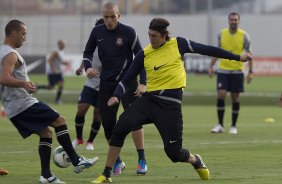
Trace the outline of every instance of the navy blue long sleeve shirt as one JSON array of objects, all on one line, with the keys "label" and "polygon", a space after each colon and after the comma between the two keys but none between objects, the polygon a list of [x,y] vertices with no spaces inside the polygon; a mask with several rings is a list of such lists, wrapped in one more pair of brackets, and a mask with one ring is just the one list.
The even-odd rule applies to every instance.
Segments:
[{"label": "navy blue long sleeve shirt", "polygon": [[[206,55],[214,57],[235,60],[239,61],[240,60],[240,56],[232,53],[230,52],[217,47],[206,45],[192,41],[189,40],[181,37],[177,37],[178,47],[179,52],[182,57],[187,53],[197,53],[202,55]],[[125,92],[131,78],[135,77],[143,68],[144,70],[144,61],[145,57],[144,55],[144,51],[140,51],[136,57],[135,57],[132,65],[119,84],[116,89],[113,96],[120,98]],[[179,93],[176,93],[174,97],[179,98]],[[171,97],[174,94],[170,94]]]},{"label": "navy blue long sleeve shirt", "polygon": [[[117,28],[113,30],[108,30],[104,24],[97,26],[93,28],[85,48],[83,55],[83,63],[86,70],[91,67],[91,63],[95,49],[98,48],[98,55],[101,61],[102,65],[102,71],[100,75],[100,80],[116,81],[120,81],[127,71],[132,63],[133,59],[133,54],[137,55],[138,51],[142,50],[140,42],[137,35],[135,31],[132,27],[125,25],[121,23],[118,23]],[[140,81],[144,84],[146,79],[145,72],[141,72],[140,77]]]}]

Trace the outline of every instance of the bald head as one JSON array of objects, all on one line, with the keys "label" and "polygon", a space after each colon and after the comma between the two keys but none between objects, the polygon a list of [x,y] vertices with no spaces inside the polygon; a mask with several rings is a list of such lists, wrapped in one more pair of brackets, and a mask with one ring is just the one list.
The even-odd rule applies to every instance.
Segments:
[{"label": "bald head", "polygon": [[109,30],[113,30],[117,27],[120,15],[119,10],[117,4],[110,2],[108,2],[104,4],[102,8],[102,16],[104,20],[104,23],[107,29]]},{"label": "bald head", "polygon": [[117,13],[119,13],[119,9],[117,5],[118,4],[116,4],[112,2],[108,2],[104,4],[102,8],[102,12],[103,11],[106,9],[115,9],[113,10]]},{"label": "bald head", "polygon": [[62,50],[65,48],[65,44],[64,40],[58,40],[57,45],[58,43],[58,47],[61,51]]}]

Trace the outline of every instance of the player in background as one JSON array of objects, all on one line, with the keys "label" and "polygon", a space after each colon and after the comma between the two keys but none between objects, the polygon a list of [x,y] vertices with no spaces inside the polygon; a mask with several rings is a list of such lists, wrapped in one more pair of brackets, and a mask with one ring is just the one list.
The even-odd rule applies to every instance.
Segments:
[{"label": "player in background", "polygon": [[2,92],[2,102],[7,116],[24,139],[33,134],[37,134],[39,137],[39,146],[38,148],[41,165],[41,174],[38,183],[53,183],[60,184],[65,183],[52,174],[50,168],[50,163],[52,144],[52,131],[51,127],[55,129],[57,139],[59,143],[64,149],[70,158],[71,161],[74,168],[74,173],[79,173],[83,171],[83,169],[90,167],[98,161],[97,157],[91,159],[87,159],[78,155],[72,146],[65,118],[63,117],[47,105],[37,100],[36,98],[32,97],[32,93],[37,90],[33,82],[29,80],[26,68],[26,64],[24,60],[17,51],[16,49],[21,47],[26,39],[27,31],[27,26],[22,22],[18,20],[12,20],[5,26],[5,39],[3,45],[0,46],[0,82],[4,88]]},{"label": "player in background", "polygon": [[[82,91],[79,97],[77,111],[75,119],[76,137],[76,138],[72,143],[75,149],[78,145],[82,145],[84,143],[83,136],[83,129],[85,121],[85,116],[91,104],[94,108],[93,115],[93,120],[90,131],[89,137],[86,143],[86,150],[94,150],[93,141],[98,133],[99,130],[101,125],[101,121],[100,112],[98,108],[97,109],[97,104],[99,88],[100,80],[96,75],[95,77],[91,78],[87,78]],[[98,51],[96,48],[92,61],[92,66],[99,74],[101,71],[101,64],[100,60],[98,56]],[[81,75],[83,72],[84,67],[82,62],[80,66],[76,71],[76,75]],[[100,19],[96,21],[95,26],[97,26],[103,24],[104,22],[103,18],[100,18]]]},{"label": "player in background", "polygon": [[[213,133],[222,133],[224,130],[225,99],[228,92],[231,92],[232,108],[232,121],[231,126],[229,132],[231,134],[238,134],[237,125],[237,120],[239,115],[240,105],[240,93],[244,91],[244,63],[241,63],[234,60],[224,59],[220,59],[217,71],[217,108],[218,124],[210,131]],[[242,29],[238,28],[240,21],[240,14],[233,12],[228,15],[229,28],[222,29],[218,36],[218,46],[235,54],[241,54],[244,52],[251,53],[251,47],[250,38],[247,32]],[[253,64],[252,60],[249,60],[249,70],[246,79],[247,83],[251,83],[253,76]],[[218,58],[214,57],[210,63],[209,72],[210,78],[214,73],[214,66]]]},{"label": "player in background", "polygon": [[183,90],[186,86],[186,72],[184,67],[183,56],[188,53],[196,53],[204,55],[229,59],[240,61],[245,61],[251,57],[250,54],[236,55],[216,47],[208,46],[180,37],[170,39],[168,29],[169,23],[166,19],[160,18],[154,18],[150,23],[148,32],[150,44],[137,54],[130,68],[120,82],[113,95],[108,102],[108,106],[114,106],[119,103],[130,83],[130,79],[136,77],[141,70],[145,68],[147,79],[147,92],[134,102],[121,114],[117,123],[113,131],[108,152],[106,164],[102,175],[91,183],[108,183],[112,182],[111,175],[111,171],[124,143],[126,137],[134,127],[140,126],[146,124],[152,123],[156,126],[163,141],[165,152],[172,162],[176,162],[191,163],[199,175],[201,179],[206,180],[210,179],[209,171],[200,156],[196,154],[192,154],[189,150],[182,147],[183,122],[182,118],[181,105]]},{"label": "player in background", "polygon": [[62,103],[61,102],[61,98],[64,86],[64,82],[63,73],[61,67],[61,65],[69,65],[69,63],[68,62],[64,60],[64,56],[65,42],[62,40],[58,40],[57,45],[58,49],[57,49],[53,51],[52,52],[48,58],[48,62],[49,66],[47,67],[48,83],[50,84],[46,85],[37,85],[38,89],[47,89],[51,90],[52,89],[57,85],[58,87],[55,99],[55,103],[58,104]]},{"label": "player in background", "polygon": [[[98,100],[98,104],[100,111],[105,135],[108,143],[111,137],[112,132],[117,120],[117,114],[119,106],[109,107],[107,103],[114,91],[116,87],[132,63],[134,53],[135,56],[141,48],[140,42],[136,32],[133,28],[119,22],[120,15],[118,7],[115,3],[107,2],[102,6],[102,16],[104,20],[104,24],[93,28],[85,48],[83,56],[83,62],[87,77],[91,78],[98,75],[98,73],[91,65],[93,54],[96,48],[98,48],[98,55],[102,64],[102,70],[99,76],[100,78],[100,84]],[[144,175],[147,171],[147,164],[145,159],[144,146],[144,135],[142,126],[138,127],[134,127],[137,129],[132,130],[132,135],[138,154],[138,159],[137,174]],[[146,88],[145,83],[145,75],[144,71],[140,77],[140,84],[138,85],[137,77],[131,79],[130,87],[127,91],[127,93],[121,101],[125,110],[134,100],[136,100],[141,93],[145,92]],[[125,167],[124,163],[118,156],[113,172],[116,175],[120,174]]]}]

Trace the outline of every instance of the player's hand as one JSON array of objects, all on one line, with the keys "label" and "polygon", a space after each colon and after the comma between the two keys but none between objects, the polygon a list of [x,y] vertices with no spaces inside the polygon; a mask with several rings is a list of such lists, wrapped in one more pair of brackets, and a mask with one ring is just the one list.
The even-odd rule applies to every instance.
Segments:
[{"label": "player's hand", "polygon": [[253,57],[252,53],[248,52],[245,53],[241,55],[240,56],[240,61],[245,62],[246,62],[253,59]]},{"label": "player's hand", "polygon": [[98,73],[95,69],[91,68],[89,68],[86,70],[86,74],[88,78],[99,77],[98,74]]},{"label": "player's hand", "polygon": [[83,71],[83,68],[78,68],[76,71],[76,75],[78,76],[82,75]]},{"label": "player's hand", "polygon": [[139,84],[135,92],[134,91],[135,96],[141,96],[142,94],[146,92],[146,85],[142,84]]},{"label": "player's hand", "polygon": [[108,104],[109,108],[111,106],[113,106],[119,103],[119,101],[117,97],[112,97],[108,100]]},{"label": "player's hand", "polygon": [[214,74],[214,70],[213,67],[209,67],[208,70],[209,79],[210,78],[212,78]]},{"label": "player's hand", "polygon": [[248,73],[247,78],[246,76],[246,80],[248,84],[251,83],[251,82],[253,78],[253,73]]},{"label": "player's hand", "polygon": [[28,93],[33,93],[37,91],[37,88],[35,84],[31,81],[26,81],[24,85],[24,87]]}]

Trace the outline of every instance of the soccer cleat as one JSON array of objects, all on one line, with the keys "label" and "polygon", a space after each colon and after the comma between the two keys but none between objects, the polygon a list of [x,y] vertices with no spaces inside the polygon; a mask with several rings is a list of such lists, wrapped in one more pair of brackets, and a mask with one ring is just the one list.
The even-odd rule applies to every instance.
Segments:
[{"label": "soccer cleat", "polygon": [[238,132],[236,127],[235,126],[231,126],[229,132],[231,134],[237,134]]},{"label": "soccer cleat", "polygon": [[119,175],[120,175],[125,168],[125,164],[122,160],[121,162],[115,162],[113,170],[113,174],[114,176]]},{"label": "soccer cleat", "polygon": [[216,125],[212,130],[211,128],[211,133],[220,133],[224,132],[224,129],[222,125],[220,124]]},{"label": "soccer cleat", "polygon": [[196,159],[196,164],[193,165],[195,170],[196,170],[198,174],[202,180],[209,180],[210,178],[210,174],[208,169],[204,163],[201,157],[199,156],[201,155],[196,154],[194,155]]},{"label": "soccer cleat", "polygon": [[64,184],[66,183],[62,181],[55,176],[52,176],[48,178],[47,179],[42,176],[39,177],[39,182],[37,183],[42,184],[46,184],[50,183],[55,184]]},{"label": "soccer cleat", "polygon": [[94,147],[92,142],[87,142],[86,145],[85,149],[88,150],[94,150]]},{"label": "soccer cleat", "polygon": [[98,163],[99,158],[97,157],[95,157],[91,159],[87,159],[83,157],[80,157],[79,160],[79,162],[77,166],[74,166],[74,171],[75,173],[79,173],[83,171],[83,169],[92,167],[97,161]]},{"label": "soccer cleat", "polygon": [[74,149],[75,148],[79,145],[81,145],[85,142],[84,141],[76,138],[76,139],[72,141],[72,145]]},{"label": "soccer cleat", "polygon": [[147,164],[145,160],[139,160],[138,162],[138,166],[136,171],[137,175],[145,175],[147,171]]},{"label": "soccer cleat", "polygon": [[6,175],[9,173],[7,170],[0,168],[0,174],[1,176]]},{"label": "soccer cleat", "polygon": [[112,179],[110,178],[105,177],[104,175],[101,175],[90,183],[95,184],[108,183],[112,183]]}]

